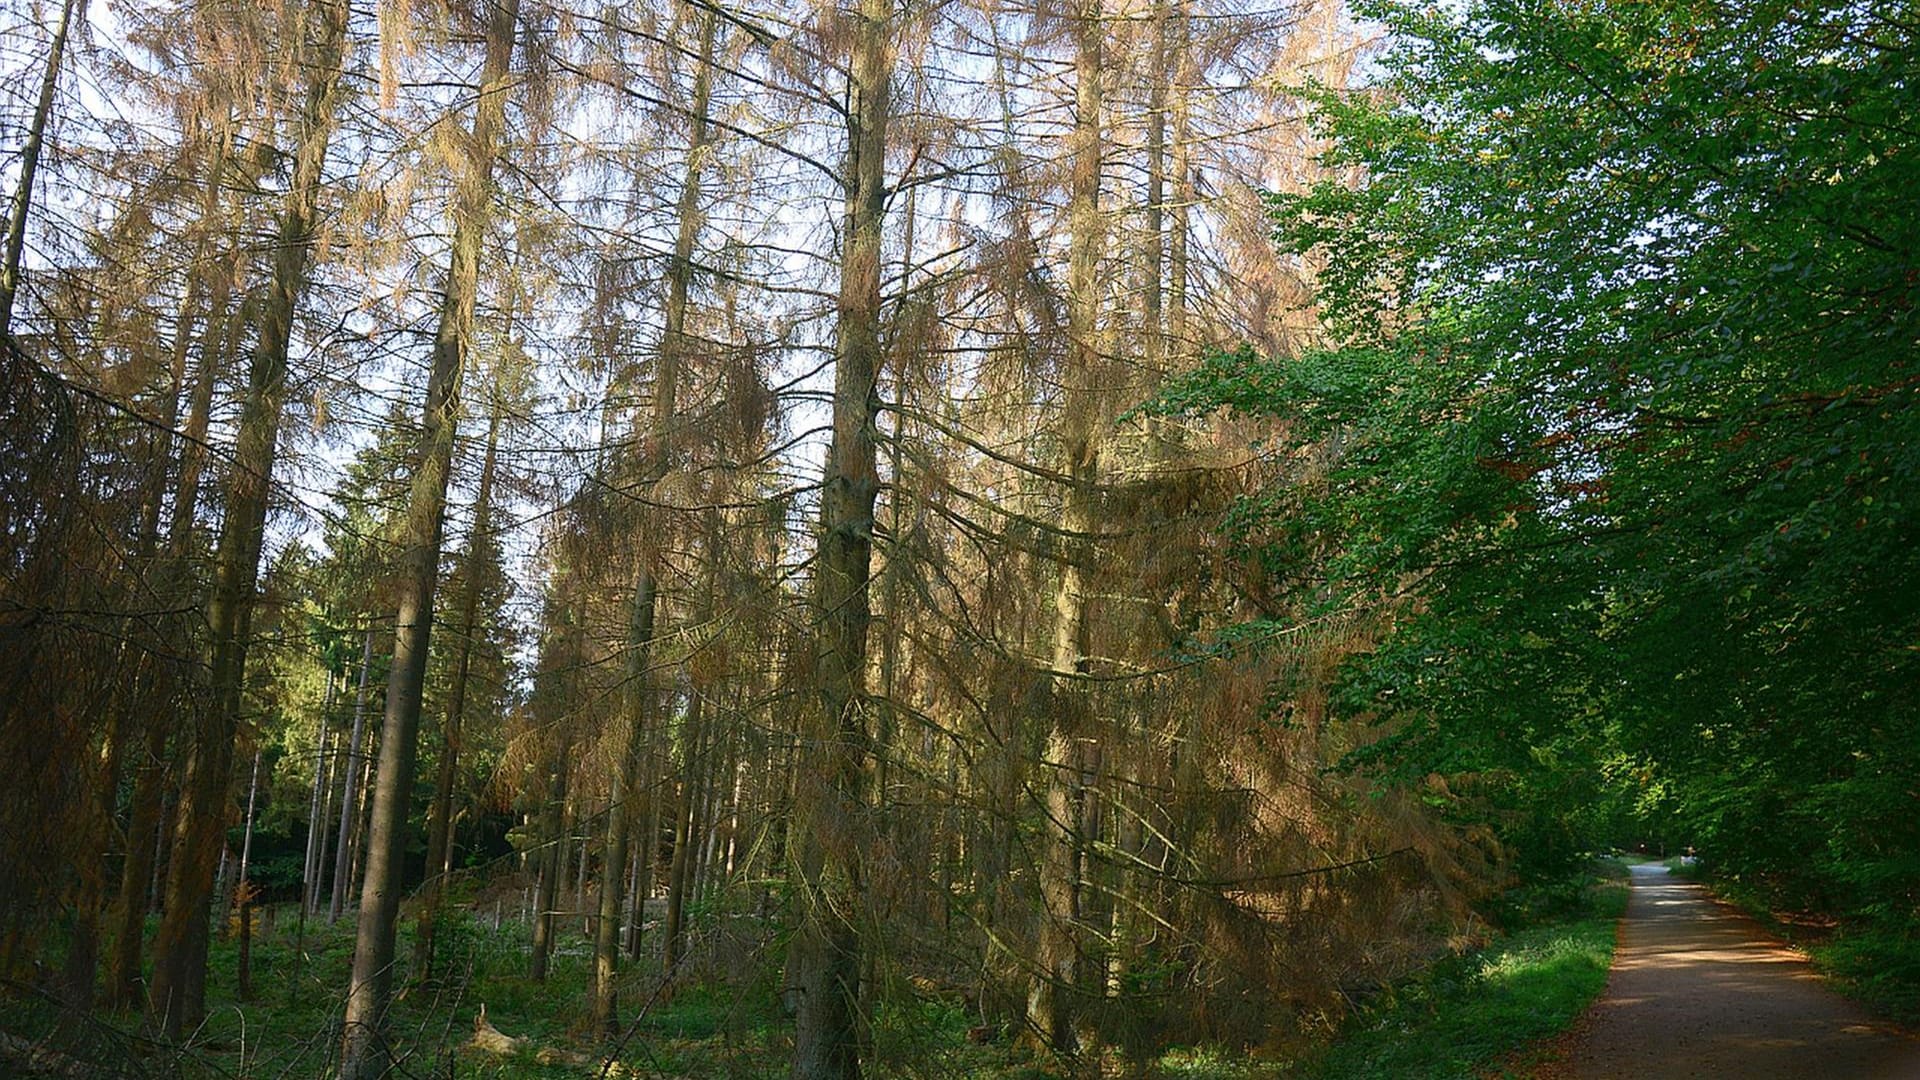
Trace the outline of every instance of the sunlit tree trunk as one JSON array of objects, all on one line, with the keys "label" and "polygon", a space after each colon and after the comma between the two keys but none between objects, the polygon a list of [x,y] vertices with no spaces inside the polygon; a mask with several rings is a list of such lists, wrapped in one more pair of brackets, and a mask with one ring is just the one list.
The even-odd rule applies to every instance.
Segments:
[{"label": "sunlit tree trunk", "polygon": [[388,1071],[382,1032],[391,992],[396,926],[404,865],[405,832],[417,753],[417,738],[459,404],[459,387],[471,345],[482,249],[492,215],[492,176],[505,110],[520,0],[501,0],[489,21],[486,52],[467,152],[456,168],[453,244],[426,393],[423,421],[400,546],[400,593],[373,802],[354,961],[343,1022],[341,1080],[369,1080]]},{"label": "sunlit tree trunk", "polygon": [[209,904],[213,875],[230,811],[231,757],[243,692],[248,636],[285,392],[294,311],[305,285],[319,193],[345,51],[348,6],[337,0],[317,0],[314,11],[321,23],[293,161],[292,179],[280,217],[270,284],[241,411],[225,507],[225,521],[215,558],[215,582],[207,617],[211,641],[210,700],[205,716],[189,737],[176,816],[177,832],[167,876],[165,911],[155,946],[157,959],[151,1004],[164,1034],[173,1039],[204,1014]]},{"label": "sunlit tree trunk", "polygon": [[[619,954],[619,903],[631,835],[637,816],[631,812],[646,740],[656,706],[650,667],[658,604],[658,527],[644,525],[627,650],[626,695],[627,741],[613,775],[594,947],[593,1017],[596,1029],[612,1035],[617,1024],[616,980]],[[668,428],[676,422],[677,387],[689,344],[686,325],[694,246],[701,230],[700,201],[709,137],[708,131],[718,11],[709,7],[703,19],[690,115],[689,151],[678,203],[674,253],[668,268],[668,291],[642,492],[648,495],[669,467]]]},{"label": "sunlit tree trunk", "polygon": [[1072,999],[1080,993],[1084,784],[1083,756],[1089,718],[1086,687],[1072,675],[1087,673],[1087,592],[1083,548],[1093,525],[1094,486],[1098,481],[1101,419],[1098,408],[1101,223],[1099,202],[1103,146],[1102,123],[1103,34],[1099,0],[1084,0],[1075,15],[1075,108],[1069,201],[1068,360],[1064,377],[1063,436],[1069,482],[1061,519],[1059,582],[1055,596],[1053,666],[1055,672],[1044,751],[1043,845],[1039,864],[1042,913],[1036,974],[1029,993],[1028,1018],[1032,1028],[1056,1053],[1071,1054],[1079,1049]]},{"label": "sunlit tree trunk", "polygon": [[803,713],[804,758],[798,772],[790,836],[796,921],[789,972],[796,1006],[794,1080],[842,1080],[859,1076],[861,942],[858,912],[865,906],[859,823],[865,820],[866,772],[870,753],[866,695],[872,539],[878,482],[876,456],[877,379],[885,357],[880,332],[883,245],[894,8],[890,0],[861,0],[852,16],[847,159],[842,181],[845,197],[841,276],[837,308],[833,426],[821,491],[821,521],[814,570],[814,699]]},{"label": "sunlit tree trunk", "polygon": [[55,23],[50,52],[41,79],[35,107],[20,158],[20,174],[8,208],[4,260],[0,265],[0,339],[10,335],[23,255],[27,220],[31,211],[34,184],[42,151],[77,0],[63,0]]}]

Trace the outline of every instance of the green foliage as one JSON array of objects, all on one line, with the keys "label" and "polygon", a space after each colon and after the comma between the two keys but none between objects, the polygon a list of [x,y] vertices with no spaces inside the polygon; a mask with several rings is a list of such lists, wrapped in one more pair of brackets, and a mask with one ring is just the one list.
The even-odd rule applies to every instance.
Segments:
[{"label": "green foliage", "polygon": [[1842,931],[1830,940],[1807,948],[1817,970],[1837,980],[1846,991],[1881,1014],[1910,1025],[1920,1022],[1920,939],[1911,927],[1870,926]]},{"label": "green foliage", "polygon": [[1376,88],[1317,96],[1333,176],[1365,178],[1271,199],[1282,246],[1317,263],[1329,340],[1302,357],[1218,356],[1154,405],[1185,413],[1220,408],[1283,419],[1290,459],[1315,462],[1246,501],[1227,523],[1242,548],[1325,607],[1378,607],[1394,612],[1389,633],[1346,667],[1335,706],[1384,734],[1351,764],[1410,779],[1436,773],[1545,880],[1586,845],[1629,829],[1695,845],[1721,869],[1862,924],[1910,927],[1920,915],[1920,821],[1911,784],[1920,769],[1920,440],[1920,132],[1915,27],[1882,4],[1485,2],[1451,5],[1378,2],[1363,9],[1391,33]]}]

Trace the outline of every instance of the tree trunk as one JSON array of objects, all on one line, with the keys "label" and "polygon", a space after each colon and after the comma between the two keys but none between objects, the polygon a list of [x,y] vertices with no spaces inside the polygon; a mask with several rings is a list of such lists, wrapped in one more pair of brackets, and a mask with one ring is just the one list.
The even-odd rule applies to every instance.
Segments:
[{"label": "tree trunk", "polygon": [[329,665],[320,719],[317,728],[315,755],[313,761],[314,774],[311,788],[307,840],[302,879],[302,916],[311,913],[314,899],[317,895],[320,860],[324,858],[323,794],[328,782],[329,727],[336,684],[335,673]]},{"label": "tree trunk", "polygon": [[320,814],[315,826],[320,830],[313,880],[308,901],[308,912],[317,917],[321,910],[322,895],[326,890],[330,845],[344,841],[343,837],[332,836],[331,823],[334,817],[334,799],[335,773],[339,770],[342,751],[337,733],[328,730],[325,734],[321,765],[323,771]]},{"label": "tree trunk", "polygon": [[638,959],[642,949],[648,900],[653,890],[653,873],[657,859],[662,804],[666,801],[660,796],[664,781],[658,761],[649,753],[647,767],[645,823],[638,837],[639,849],[636,860],[635,912],[627,944],[628,957]]},{"label": "tree trunk", "polygon": [[671,975],[680,960],[691,853],[695,843],[700,781],[695,773],[703,756],[705,721],[704,699],[696,687],[688,706],[683,758],[678,773],[682,777],[675,805],[675,838],[669,869],[667,905],[662,936],[662,965],[664,974]]},{"label": "tree trunk", "polygon": [[420,713],[458,411],[458,392],[472,337],[481,250],[492,216],[491,178],[504,111],[520,0],[501,0],[491,20],[468,153],[458,176],[454,203],[454,239],[427,389],[423,420],[401,544],[400,596],[382,734],[353,969],[343,1022],[341,1080],[370,1080],[388,1071],[383,1030],[392,986],[395,930],[404,869],[405,829],[413,784]]},{"label": "tree trunk", "polygon": [[[1188,327],[1190,211],[1197,197],[1191,158],[1191,129],[1188,94],[1182,93],[1174,96],[1169,170],[1174,184],[1173,222],[1168,239],[1167,337],[1169,345],[1183,354],[1191,350]],[[1192,56],[1190,0],[1176,0],[1176,25],[1171,33],[1172,47],[1179,52],[1173,66],[1176,86],[1191,87],[1195,79]]]},{"label": "tree trunk", "polygon": [[34,183],[77,0],[63,0],[55,25],[49,57],[42,76],[35,108],[20,159],[20,175],[8,210],[4,262],[0,267],[0,338],[9,337],[23,256],[26,224],[31,208]]},{"label": "tree trunk", "polygon": [[556,747],[549,777],[549,789],[543,806],[538,887],[532,932],[532,953],[529,975],[534,982],[545,982],[553,943],[554,909],[558,899],[560,879],[564,871],[565,831],[564,814],[567,786],[567,757],[570,747]]},{"label": "tree trunk", "polygon": [[237,995],[242,1002],[253,998],[250,964],[252,887],[249,878],[251,844],[252,844],[261,752],[256,748],[251,771],[237,884],[235,891],[239,912],[239,932],[240,936]]},{"label": "tree trunk", "polygon": [[860,931],[856,921],[864,893],[858,824],[864,820],[866,771],[870,754],[865,720],[872,538],[878,482],[876,460],[877,379],[884,358],[879,325],[892,60],[892,0],[860,0],[852,26],[843,254],[837,312],[833,431],[823,476],[820,535],[814,575],[815,652],[812,679],[815,699],[804,713],[803,745],[808,759],[800,770],[790,833],[796,914],[790,965],[796,1008],[794,1080],[850,1080],[860,1075]]},{"label": "tree trunk", "polygon": [[352,729],[343,757],[344,786],[340,808],[338,836],[328,921],[333,924],[341,917],[351,879],[358,832],[359,782],[365,755],[362,749],[365,737],[365,722],[373,631],[370,627],[363,632],[363,648],[358,677]]},{"label": "tree trunk", "polygon": [[1073,1012],[1081,965],[1080,918],[1081,814],[1084,802],[1082,748],[1088,716],[1085,686],[1070,675],[1087,672],[1087,592],[1081,547],[1093,524],[1092,501],[1099,468],[1099,278],[1102,227],[1099,203],[1102,160],[1102,26],[1099,0],[1083,0],[1075,17],[1076,93],[1069,206],[1068,363],[1064,377],[1063,434],[1070,480],[1061,521],[1060,579],[1055,598],[1054,677],[1043,766],[1046,773],[1039,872],[1043,904],[1036,973],[1028,996],[1029,1027],[1056,1053],[1070,1056],[1080,1049]]},{"label": "tree trunk", "polygon": [[[616,990],[619,951],[618,904],[634,819],[629,810],[655,705],[649,668],[658,606],[658,536],[642,538],[629,638],[626,689],[627,742],[612,780],[598,925],[594,940],[593,1018],[596,1029],[610,1036],[618,1025]],[[699,58],[694,76],[688,155],[680,193],[674,253],[668,268],[668,294],[642,491],[644,497],[662,479],[669,464],[668,428],[677,421],[677,384],[688,346],[685,324],[693,266],[691,256],[701,228],[699,209],[706,152],[718,10],[709,6],[702,22]]]},{"label": "tree trunk", "polygon": [[116,1007],[129,1007],[138,1002],[146,917],[149,910],[148,884],[154,869],[156,854],[155,837],[158,829],[164,791],[167,727],[150,717],[146,720],[136,769],[127,833],[127,852],[122,871],[113,952],[108,979],[108,999]]},{"label": "tree trunk", "polygon": [[1168,0],[1156,0],[1153,10],[1154,50],[1146,141],[1146,234],[1142,248],[1143,263],[1142,318],[1141,337],[1148,370],[1157,370],[1165,353],[1165,322],[1163,306],[1163,286],[1165,254],[1166,142],[1168,89],[1174,73],[1169,70]]},{"label": "tree trunk", "polygon": [[204,1014],[209,894],[229,811],[232,746],[241,709],[249,629],[284,397],[294,309],[304,284],[345,41],[347,8],[340,0],[325,0],[315,6],[324,25],[301,120],[291,185],[280,218],[272,278],[240,418],[208,617],[211,644],[209,708],[188,743],[177,813],[177,834],[167,874],[165,911],[156,943],[157,960],[152,999],[162,1033],[173,1039]]},{"label": "tree trunk", "polygon": [[467,578],[461,604],[459,643],[450,703],[443,725],[443,743],[429,819],[425,885],[417,921],[413,969],[415,980],[431,978],[435,929],[445,888],[445,877],[451,857],[451,805],[458,764],[481,589],[480,563],[486,551],[482,546],[490,528],[490,514],[502,405],[496,400],[491,415],[474,511],[474,520],[465,558]]}]

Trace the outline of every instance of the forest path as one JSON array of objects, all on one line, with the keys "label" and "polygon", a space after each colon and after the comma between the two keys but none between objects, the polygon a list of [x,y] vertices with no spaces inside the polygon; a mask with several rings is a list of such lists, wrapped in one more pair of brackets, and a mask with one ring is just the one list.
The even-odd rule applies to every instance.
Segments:
[{"label": "forest path", "polygon": [[1568,1042],[1566,1055],[1553,1075],[1592,1080],[1726,1077],[1739,1080],[1920,1078],[1920,1042],[1870,1018],[1862,1009],[1822,985],[1803,956],[1783,946],[1757,923],[1710,899],[1704,888],[1672,879],[1663,865],[1633,865],[1632,891],[1606,990]]}]

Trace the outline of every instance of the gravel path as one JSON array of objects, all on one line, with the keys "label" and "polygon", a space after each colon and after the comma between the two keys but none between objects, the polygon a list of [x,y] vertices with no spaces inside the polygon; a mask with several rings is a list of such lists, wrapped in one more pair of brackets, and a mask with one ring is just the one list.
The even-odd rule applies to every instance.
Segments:
[{"label": "gravel path", "polygon": [[1633,888],[1606,990],[1569,1042],[1560,1074],[1584,1080],[1611,1078],[1726,1078],[1737,1080],[1920,1078],[1920,1041],[1870,1019],[1860,1008],[1822,986],[1803,957],[1781,945],[1753,921],[1709,899],[1704,889],[1671,878],[1663,865],[1633,866]]}]

